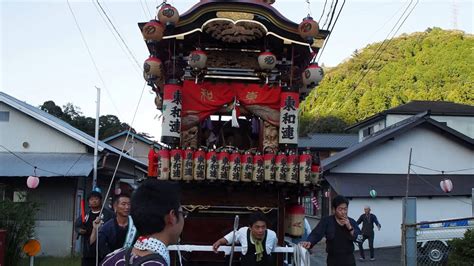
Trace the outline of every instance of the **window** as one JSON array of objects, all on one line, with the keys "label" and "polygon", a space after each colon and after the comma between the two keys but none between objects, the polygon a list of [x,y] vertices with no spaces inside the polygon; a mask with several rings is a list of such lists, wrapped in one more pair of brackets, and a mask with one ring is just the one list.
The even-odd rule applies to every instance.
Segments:
[{"label": "window", "polygon": [[0,122],[8,122],[9,120],[9,112],[7,111],[0,111]]},{"label": "window", "polygon": [[363,130],[363,137],[366,137],[372,135],[374,132],[374,126],[370,126],[364,129]]}]

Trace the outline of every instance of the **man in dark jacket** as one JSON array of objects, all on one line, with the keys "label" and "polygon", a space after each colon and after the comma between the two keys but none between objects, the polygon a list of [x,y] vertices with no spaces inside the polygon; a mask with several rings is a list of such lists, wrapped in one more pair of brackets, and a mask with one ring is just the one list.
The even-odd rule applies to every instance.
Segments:
[{"label": "man in dark jacket", "polygon": [[311,232],[306,241],[300,243],[301,246],[305,248],[310,249],[324,237],[326,238],[327,265],[330,266],[355,266],[354,251],[354,241],[360,241],[361,237],[361,233],[355,220],[347,216],[349,202],[345,197],[338,195],[332,201],[333,215],[322,218],[316,228]]},{"label": "man in dark jacket", "polygon": [[[90,210],[85,217],[78,217],[75,223],[75,230],[78,234],[78,235],[83,237],[82,242],[82,253],[81,266],[95,266],[95,248],[89,244],[89,239],[93,230],[93,222],[99,215],[102,204],[102,196],[100,192],[94,190],[89,194],[87,198],[88,204]],[[107,221],[114,217],[114,214],[108,209],[104,208],[101,219],[106,222]]]},{"label": "man in dark jacket", "polygon": [[[101,261],[106,255],[115,250],[124,247],[130,247],[134,242],[136,235],[136,229],[130,216],[130,196],[126,194],[121,194],[116,196],[113,203],[113,207],[116,215],[115,218],[108,221],[99,229],[99,244],[99,261]],[[98,218],[93,222],[94,227],[90,237],[90,244],[95,248],[97,235],[96,232],[101,222]]]},{"label": "man in dark jacket", "polygon": [[370,206],[365,206],[364,209],[364,214],[361,215],[357,221],[357,225],[363,223],[362,228],[362,234],[363,236],[362,241],[358,243],[360,252],[360,260],[365,260],[365,256],[363,248],[363,242],[368,238],[370,253],[370,259],[371,261],[375,260],[374,255],[374,249],[373,245],[374,239],[374,223],[378,228],[379,231],[381,227],[381,226],[376,216],[369,211],[371,211]]},{"label": "man in dark jacket", "polygon": [[170,266],[170,257],[167,246],[172,244],[176,244],[182,231],[187,213],[181,206],[179,188],[177,184],[166,181],[160,181],[156,179],[148,179],[142,183],[134,193],[131,200],[131,214],[139,236],[132,248],[122,248],[111,253],[103,260],[101,265],[106,266],[121,266],[136,265],[159,266]]}]

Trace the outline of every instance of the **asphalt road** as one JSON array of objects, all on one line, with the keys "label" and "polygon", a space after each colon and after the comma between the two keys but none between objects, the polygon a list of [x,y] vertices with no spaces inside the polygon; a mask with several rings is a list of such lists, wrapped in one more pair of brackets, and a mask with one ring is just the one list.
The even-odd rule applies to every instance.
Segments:
[{"label": "asphalt road", "polygon": [[[401,247],[395,247],[393,248],[381,248],[375,249],[375,261],[371,261],[367,259],[369,256],[369,251],[367,250],[365,251],[366,259],[365,261],[359,261],[360,256],[358,251],[355,252],[354,255],[356,259],[356,265],[373,266],[378,266],[376,265],[385,266],[397,266],[401,265]],[[316,245],[312,251],[311,262],[311,266],[326,266],[326,258],[325,245]]]}]

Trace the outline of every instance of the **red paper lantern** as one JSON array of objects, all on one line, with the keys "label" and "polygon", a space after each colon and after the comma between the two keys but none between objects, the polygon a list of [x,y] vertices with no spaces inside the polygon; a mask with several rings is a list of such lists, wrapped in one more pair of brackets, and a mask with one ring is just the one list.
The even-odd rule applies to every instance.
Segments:
[{"label": "red paper lantern", "polygon": [[310,184],[311,180],[311,170],[312,158],[311,154],[307,151],[305,151],[300,155],[299,160],[299,182],[304,185],[306,185]]},{"label": "red paper lantern", "polygon": [[230,155],[228,151],[222,150],[224,151],[219,152],[217,156],[218,164],[218,172],[217,179],[220,180],[229,180],[229,165]]},{"label": "red paper lantern", "polygon": [[314,186],[315,185],[319,182],[319,173],[320,169],[319,165],[313,164],[311,167],[311,182]]},{"label": "red paper lantern", "polygon": [[285,233],[295,237],[301,237],[304,233],[304,226],[305,210],[303,206],[299,205],[294,205],[288,208],[285,221],[286,227]]},{"label": "red paper lantern", "polygon": [[254,168],[253,161],[253,156],[250,151],[246,151],[244,155],[242,155],[242,176],[241,178],[242,182],[250,182],[252,181],[253,169]]},{"label": "red paper lantern", "polygon": [[264,155],[264,180],[270,182],[271,182],[275,181],[276,177],[276,174],[275,169],[276,171],[275,161],[276,157],[273,151],[271,152],[266,152]]},{"label": "red paper lantern", "polygon": [[450,193],[452,191],[453,187],[452,181],[451,180],[446,178],[447,179],[445,179],[440,182],[440,186],[442,190],[446,193]]},{"label": "red paper lantern", "polygon": [[288,156],[288,170],[286,176],[286,180],[288,183],[292,183],[295,184],[298,182],[299,164],[299,159],[295,152],[292,151]]},{"label": "red paper lantern", "polygon": [[152,147],[149,151],[148,156],[148,177],[157,177],[157,158],[155,150]]},{"label": "red paper lantern", "polygon": [[183,180],[188,181],[194,180],[193,179],[193,158],[194,152],[191,147],[189,147],[184,151],[183,168]]},{"label": "red paper lantern", "polygon": [[263,182],[264,178],[265,171],[263,170],[265,169],[264,164],[264,156],[259,152],[257,152],[255,156],[253,158],[253,170],[252,181],[255,182]]},{"label": "red paper lantern", "polygon": [[160,9],[158,12],[158,18],[160,22],[167,26],[174,26],[179,20],[179,14],[176,8],[169,4],[164,4]]},{"label": "red paper lantern", "polygon": [[183,161],[183,152],[181,149],[177,148],[176,149],[172,149],[170,152],[170,179],[173,180],[180,180],[182,179]]},{"label": "red paper lantern", "polygon": [[229,175],[229,180],[234,182],[238,182],[240,181],[241,169],[241,156],[239,152],[235,151],[230,155],[230,161],[229,166],[230,170]]},{"label": "red paper lantern", "polygon": [[212,149],[211,149],[207,152],[206,157],[206,178],[209,180],[216,180],[218,177],[218,169],[219,171],[218,163],[218,159],[216,151],[215,151]]},{"label": "red paper lantern", "polygon": [[287,155],[283,152],[279,152],[275,159],[275,165],[276,171],[275,169],[276,175],[276,181],[279,182],[286,182],[286,177],[288,170],[288,160]]},{"label": "red paper lantern", "polygon": [[151,20],[151,21],[145,24],[142,30],[142,34],[146,42],[158,42],[162,40],[164,33],[164,29],[163,25],[159,22],[155,20]]},{"label": "red paper lantern", "polygon": [[260,53],[258,57],[258,61],[259,65],[262,70],[270,70],[274,68],[276,66],[277,62],[276,56],[272,53],[268,51],[266,51],[261,53]]},{"label": "red paper lantern", "polygon": [[308,16],[309,17],[304,18],[302,22],[299,25],[298,30],[301,37],[311,43],[313,42],[313,38],[316,38],[319,32],[319,27],[318,22],[314,21],[312,17]]},{"label": "red paper lantern", "polygon": [[160,180],[167,180],[169,179],[170,167],[170,154],[168,149],[162,149],[157,152],[157,178]]},{"label": "red paper lantern", "polygon": [[200,148],[194,153],[194,171],[193,169],[194,175],[194,179],[197,180],[204,180],[206,175],[205,167],[206,163],[206,155],[204,151]]}]

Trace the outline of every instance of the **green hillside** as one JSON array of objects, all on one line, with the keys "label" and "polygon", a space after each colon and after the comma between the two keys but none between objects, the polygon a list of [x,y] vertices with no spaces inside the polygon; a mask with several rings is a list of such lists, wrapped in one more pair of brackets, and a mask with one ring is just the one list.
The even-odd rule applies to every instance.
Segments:
[{"label": "green hillside", "polygon": [[[392,40],[388,47],[369,69],[369,61],[373,56],[381,43],[374,43],[359,51],[355,51],[350,59],[331,69],[325,69],[326,74],[320,85],[312,91],[302,105],[300,134],[304,135],[310,132],[340,132],[346,126],[385,110],[413,100],[439,100],[474,105],[474,36],[460,31],[451,31],[434,28],[425,31],[402,36]],[[366,77],[357,85],[365,73]]]}]

